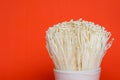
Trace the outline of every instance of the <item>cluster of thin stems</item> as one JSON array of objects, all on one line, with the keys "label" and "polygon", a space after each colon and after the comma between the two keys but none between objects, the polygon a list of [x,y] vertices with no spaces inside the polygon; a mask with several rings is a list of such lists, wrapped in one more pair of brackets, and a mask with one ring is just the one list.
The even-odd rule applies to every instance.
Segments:
[{"label": "cluster of thin stems", "polygon": [[74,21],[72,20],[68,22],[64,22],[57,24],[52,27],[50,27],[46,33],[46,35],[47,49],[50,55],[51,59],[52,59],[55,66],[55,69],[61,70],[76,71],[80,71],[94,69],[100,67],[101,62],[103,57],[104,57],[106,51],[111,45],[113,41],[113,37],[108,43],[108,41],[111,35],[111,33],[106,31],[105,28],[99,25],[95,24],[92,22],[85,21],[80,19],[81,20]]}]

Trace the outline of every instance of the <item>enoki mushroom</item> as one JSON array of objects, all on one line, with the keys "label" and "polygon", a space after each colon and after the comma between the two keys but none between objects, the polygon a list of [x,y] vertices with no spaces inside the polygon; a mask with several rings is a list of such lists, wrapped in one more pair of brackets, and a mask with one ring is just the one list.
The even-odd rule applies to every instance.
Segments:
[{"label": "enoki mushroom", "polygon": [[111,46],[114,39],[112,38],[110,42],[109,40],[111,36],[111,33],[106,31],[105,28],[97,24],[92,23],[94,22],[89,22],[81,19],[80,20],[74,21],[72,20],[68,22],[64,22],[57,24],[52,27],[50,27],[46,33],[47,49],[50,55],[51,59],[52,59],[55,66],[55,69],[61,70],[76,71],[80,71],[94,69],[100,67],[101,62],[103,57],[104,57],[105,53],[110,47]]}]

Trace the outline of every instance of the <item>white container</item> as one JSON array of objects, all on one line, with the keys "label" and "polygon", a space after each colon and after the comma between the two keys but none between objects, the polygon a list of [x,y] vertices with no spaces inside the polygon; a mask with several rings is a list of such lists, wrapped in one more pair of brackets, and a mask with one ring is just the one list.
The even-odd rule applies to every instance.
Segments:
[{"label": "white container", "polygon": [[99,68],[96,69],[87,71],[66,71],[58,70],[54,70],[55,80],[99,80],[100,78],[100,73],[101,69]]}]

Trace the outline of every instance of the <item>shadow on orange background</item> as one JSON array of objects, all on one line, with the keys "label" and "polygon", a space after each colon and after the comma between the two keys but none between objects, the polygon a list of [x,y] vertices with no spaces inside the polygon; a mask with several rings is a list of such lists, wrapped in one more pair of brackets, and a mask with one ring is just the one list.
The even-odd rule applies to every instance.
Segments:
[{"label": "shadow on orange background", "polygon": [[80,18],[82,18],[86,20],[101,24],[101,25],[105,26],[108,31],[111,31],[112,35],[115,39],[115,40],[111,48],[108,50],[106,55],[102,63],[102,69],[101,80],[120,80],[120,50],[119,52],[120,44],[120,27],[120,1],[118,0],[1,0],[0,3],[0,33],[1,37],[0,46],[1,46],[0,51],[0,80],[54,80],[53,73],[53,65],[51,60],[48,55],[47,51],[45,47],[45,32],[48,28],[49,27],[59,22],[60,22],[72,19],[76,20]]}]

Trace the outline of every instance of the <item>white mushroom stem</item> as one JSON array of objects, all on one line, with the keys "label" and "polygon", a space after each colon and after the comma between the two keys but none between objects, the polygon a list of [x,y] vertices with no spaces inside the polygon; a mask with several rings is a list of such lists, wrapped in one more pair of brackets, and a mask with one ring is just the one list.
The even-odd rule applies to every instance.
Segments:
[{"label": "white mushroom stem", "polygon": [[81,19],[80,20],[74,21],[72,20],[68,22],[65,22],[57,24],[52,27],[50,27],[46,33],[47,48],[50,55],[52,59],[56,69],[61,70],[78,71],[94,69],[100,67],[101,62],[103,57],[104,57],[105,53],[111,46],[114,39],[112,37],[112,40],[108,42],[111,36],[111,33],[106,31],[105,28],[97,24],[97,25],[92,22],[85,21]]}]

